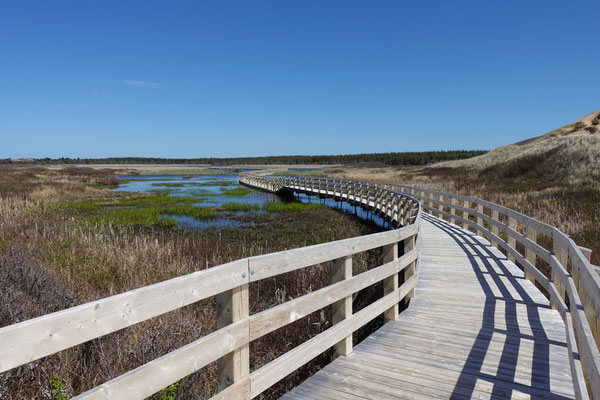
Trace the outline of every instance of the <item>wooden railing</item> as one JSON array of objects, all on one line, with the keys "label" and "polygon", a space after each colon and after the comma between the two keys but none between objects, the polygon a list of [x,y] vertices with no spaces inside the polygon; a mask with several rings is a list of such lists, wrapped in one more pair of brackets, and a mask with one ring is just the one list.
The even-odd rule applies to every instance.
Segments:
[{"label": "wooden railing", "polygon": [[[600,279],[589,259],[592,251],[579,247],[572,239],[557,228],[544,223],[508,208],[477,198],[457,195],[403,185],[380,184],[383,188],[402,191],[420,201],[424,211],[468,228],[489,240],[493,246],[503,249],[511,261],[516,261],[524,270],[526,278],[539,285],[545,290],[553,308],[558,310],[565,324],[567,340],[570,354],[570,364],[576,396],[580,399],[589,398],[590,394],[596,399],[600,399],[600,354],[598,347],[600,340]],[[550,276],[546,276],[536,267],[542,259],[550,268]],[[517,243],[524,248],[523,254],[517,249]],[[538,242],[551,246],[552,252]]]},{"label": "wooden railing", "polygon": [[420,210],[418,201],[407,195],[394,189],[386,188],[381,185],[347,180],[295,176],[279,177],[270,177],[253,174],[240,174],[239,180],[241,184],[271,192],[278,192],[290,190],[326,197],[332,197],[347,201],[352,204],[357,204],[363,207],[375,210],[378,214],[387,219],[396,227],[409,225],[415,221]]},{"label": "wooden railing", "polygon": [[[524,270],[526,278],[537,284],[545,290],[551,304],[560,314],[564,322],[570,355],[570,367],[577,399],[587,399],[592,395],[594,399],[600,399],[600,354],[598,347],[600,340],[600,278],[596,267],[590,264],[591,251],[578,245],[559,229],[508,208],[477,198],[446,193],[404,185],[304,177],[273,177],[246,175],[240,177],[240,181],[250,185],[272,191],[297,190],[315,194],[330,195],[340,192],[339,197],[359,202],[384,211],[386,206],[380,207],[379,199],[385,198],[386,189],[397,197],[403,194],[408,198],[419,200],[424,211],[469,229],[488,239],[493,246],[505,250],[510,261],[517,262]],[[538,259],[547,263],[551,272],[547,277],[537,267]],[[551,242],[552,251],[546,249],[537,242]],[[517,243],[524,248],[523,254],[517,249]],[[410,217],[396,221],[412,221]],[[393,214],[383,212],[388,218]]]},{"label": "wooden railing", "polygon": [[[385,320],[397,319],[399,302],[413,296],[418,274],[420,203],[408,196],[372,185],[334,183],[317,186],[318,179],[310,190],[328,190],[323,194],[351,200],[372,208],[391,218],[400,229],[239,260],[9,326],[0,328],[0,372],[5,371],[210,297],[216,296],[217,310],[217,330],[210,334],[79,395],[76,399],[141,399],[153,394],[214,361],[218,362],[218,386],[220,391],[214,398],[248,399],[255,397],[327,349],[335,346],[336,354],[349,354],[352,350],[352,333],[383,313]],[[249,283],[330,261],[332,284],[253,315],[249,314]],[[333,307],[333,326],[251,373],[249,343],[263,336],[329,305]],[[378,248],[383,248],[383,264],[352,277],[353,255]],[[352,294],[379,282],[383,282],[382,297],[356,313],[352,312]],[[288,178],[288,182],[299,184],[300,180]],[[399,274],[403,274],[403,283],[399,286]],[[278,186],[269,186],[273,191]]]}]

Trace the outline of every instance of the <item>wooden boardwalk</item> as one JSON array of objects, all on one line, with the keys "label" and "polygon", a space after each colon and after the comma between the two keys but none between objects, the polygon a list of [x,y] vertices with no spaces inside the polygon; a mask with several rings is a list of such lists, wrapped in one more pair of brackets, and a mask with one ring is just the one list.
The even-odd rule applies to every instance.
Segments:
[{"label": "wooden boardwalk", "polygon": [[525,279],[522,271],[486,240],[447,222],[424,214],[421,228],[422,246],[417,287],[408,309],[401,313],[397,321],[390,322],[356,346],[350,355],[340,357],[283,397],[287,399],[407,399],[441,398],[464,399],[469,398],[570,399],[574,396],[564,324],[558,312],[550,308],[548,300],[531,282]]}]

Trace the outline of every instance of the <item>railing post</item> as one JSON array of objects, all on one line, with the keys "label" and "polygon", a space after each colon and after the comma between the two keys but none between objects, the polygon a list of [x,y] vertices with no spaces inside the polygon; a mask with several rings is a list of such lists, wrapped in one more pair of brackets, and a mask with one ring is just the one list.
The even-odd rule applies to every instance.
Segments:
[{"label": "railing post", "polygon": [[[559,242],[556,238],[553,238],[553,252],[561,265],[567,270],[568,258],[568,254],[561,246]],[[551,278],[558,291],[560,295],[563,300],[565,299],[566,291],[565,287],[562,284],[562,282],[559,277],[560,272],[552,268]]]},{"label": "railing post", "polygon": [[[584,311],[588,320],[589,325],[596,343],[596,345],[600,347],[600,321],[592,303],[584,290],[580,290],[579,292],[584,307]],[[579,248],[582,252],[585,258],[591,263],[592,250],[581,246]]]},{"label": "railing post", "polygon": [[[469,209],[471,209],[471,204],[469,200],[463,200],[462,204],[464,208]],[[463,217],[464,219],[469,221],[470,219],[471,214],[467,211],[468,212],[463,212]],[[463,222],[463,228],[468,230],[472,230],[473,228],[469,225]]]},{"label": "railing post", "polygon": [[[216,301],[217,329],[222,328],[232,323],[249,317],[249,302],[248,283],[235,288],[227,291],[216,296]],[[217,382],[218,390],[220,391],[248,376],[249,374],[249,344],[246,344],[219,359],[217,363]],[[249,399],[251,394],[248,392],[244,398]]]},{"label": "railing post", "polygon": [[[333,261],[331,268],[332,283],[334,283],[349,279],[352,277],[352,256],[350,255]],[[333,311],[332,322],[334,325],[352,316],[352,295],[350,295],[332,304],[332,313]],[[349,355],[352,351],[353,342],[352,339],[352,334],[350,334],[335,345],[335,350],[336,356],[342,355],[345,356]]]},{"label": "railing post", "polygon": [[[499,220],[499,212],[496,210],[492,210],[492,220],[497,221]],[[495,224],[490,224],[492,234],[498,236],[498,228]],[[490,240],[492,247],[496,247],[497,248],[499,244],[495,241],[494,240]]]},{"label": "railing post", "polygon": [[[537,231],[532,226],[527,225],[526,235],[528,239],[537,244]],[[534,251],[526,247],[525,252],[526,259],[536,268],[536,261],[537,257]],[[525,277],[529,280],[535,283],[535,278],[525,269]]]},{"label": "railing post", "polygon": [[432,209],[431,214],[438,218],[442,217],[441,216],[439,212],[439,211],[441,207],[437,202],[435,202],[436,199],[439,200],[439,195],[434,194],[430,194],[430,195],[432,199],[431,205]]},{"label": "railing post", "polygon": [[[479,203],[477,203],[477,212],[483,214],[483,205]],[[483,219],[479,216],[477,216],[477,225],[483,227]],[[483,231],[477,229],[477,235],[481,237],[483,237]]]},{"label": "railing post", "polygon": [[[404,253],[402,254],[406,254],[415,248],[416,243],[414,235],[403,241]],[[414,261],[406,267],[404,271],[404,282],[405,282],[416,273],[416,261]],[[415,292],[414,287],[407,295],[404,300],[405,307],[408,306],[409,302],[414,296]]]},{"label": "railing post", "polygon": [[404,221],[403,226],[407,226],[410,224],[411,210],[411,200],[407,198],[406,200],[404,212]]},{"label": "railing post", "polygon": [[[511,235],[512,234],[507,234],[507,239],[509,247],[516,249],[516,238]],[[516,219],[510,216],[508,216],[508,226],[514,230],[515,232],[517,229],[517,223]],[[515,262],[515,258],[509,253],[507,251],[509,261],[514,262]]]},{"label": "railing post", "polygon": [[[398,258],[398,243],[393,243],[383,247],[383,262],[386,263],[392,262]],[[384,287],[384,296],[395,291],[398,287],[399,284],[398,273],[394,273],[393,275],[389,277],[384,279],[383,283]],[[394,304],[392,307],[384,312],[384,322],[387,322],[395,320],[398,318],[398,304]]]},{"label": "railing post", "polygon": [[[456,210],[454,207],[450,206],[450,212],[452,216],[455,216],[456,214]],[[450,217],[450,223],[457,225],[458,222],[456,218]],[[457,204],[456,203],[454,198],[452,197],[450,197],[450,203],[453,205]]]}]

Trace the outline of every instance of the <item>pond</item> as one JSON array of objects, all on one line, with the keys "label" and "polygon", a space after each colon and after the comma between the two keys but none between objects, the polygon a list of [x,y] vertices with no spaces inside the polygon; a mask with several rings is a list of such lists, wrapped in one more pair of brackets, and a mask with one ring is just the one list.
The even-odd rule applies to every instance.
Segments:
[{"label": "pond", "polygon": [[296,201],[307,204],[320,204],[349,214],[353,214],[366,221],[372,221],[380,227],[390,228],[389,223],[377,215],[356,206],[329,198],[323,198],[301,194],[295,194],[293,199],[281,197],[275,194],[258,191],[239,185],[238,174],[209,174],[205,175],[121,175],[117,176],[122,182],[114,191],[135,192],[162,193],[171,197],[198,198],[197,206],[214,208],[219,210],[213,218],[198,218],[182,215],[164,215],[163,217],[175,218],[178,228],[200,230],[210,228],[237,228],[251,225],[247,218],[241,219],[239,214],[258,213],[264,213],[264,205],[268,203]]}]

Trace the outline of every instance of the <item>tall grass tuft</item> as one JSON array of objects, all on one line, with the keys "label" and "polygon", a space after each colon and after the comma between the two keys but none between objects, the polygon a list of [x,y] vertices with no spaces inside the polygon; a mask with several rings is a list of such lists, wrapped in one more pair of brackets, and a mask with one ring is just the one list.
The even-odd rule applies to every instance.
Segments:
[{"label": "tall grass tuft", "polygon": [[288,202],[270,202],[262,205],[262,210],[269,212],[286,212],[307,211],[319,209],[326,207],[325,205],[312,203]]},{"label": "tall grass tuft", "polygon": [[221,190],[222,194],[226,196],[244,196],[252,192],[253,190],[243,187],[238,187],[233,189],[221,188]]},{"label": "tall grass tuft", "polygon": [[260,206],[257,204],[243,204],[235,202],[229,202],[221,205],[221,209],[226,211],[237,212],[243,212],[256,211],[260,210]]}]

